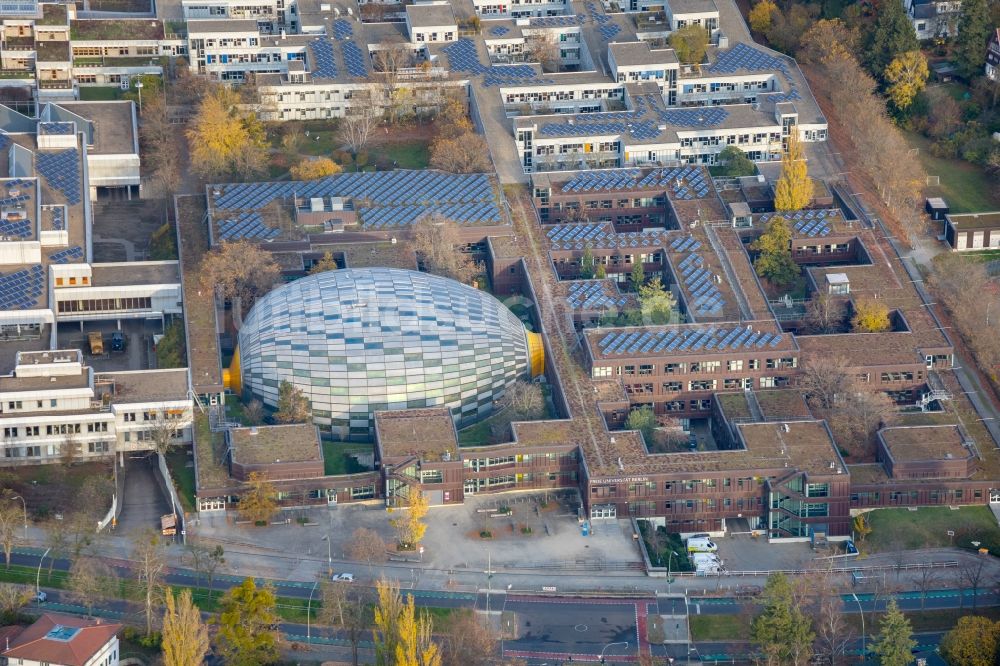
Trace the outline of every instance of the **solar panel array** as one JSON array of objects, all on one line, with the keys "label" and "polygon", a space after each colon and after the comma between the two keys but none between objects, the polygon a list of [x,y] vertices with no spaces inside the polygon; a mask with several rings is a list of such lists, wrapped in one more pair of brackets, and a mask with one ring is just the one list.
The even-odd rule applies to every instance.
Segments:
[{"label": "solar panel array", "polygon": [[0,235],[8,239],[15,238],[25,239],[32,236],[31,221],[25,218],[18,219],[6,218],[0,221]]},{"label": "solar panel array", "polygon": [[49,255],[49,258],[52,263],[61,264],[82,261],[84,257],[84,253],[80,246],[75,246]]},{"label": "solar panel array", "polygon": [[633,355],[694,352],[703,350],[720,352],[742,349],[747,350],[777,347],[785,337],[781,334],[767,333],[753,330],[748,327],[713,327],[702,328],[682,328],[636,331],[632,329],[625,331],[613,331],[604,336],[598,343],[599,352],[605,357],[616,355]]},{"label": "solar panel array", "polygon": [[43,292],[44,286],[44,271],[41,265],[36,265],[5,275],[0,275],[0,310],[28,309],[34,306]]},{"label": "solar panel array", "polygon": [[482,64],[474,42],[466,38],[462,38],[441,49],[448,57],[450,68],[455,71],[466,72],[473,75],[484,75],[483,85],[487,87],[512,84],[539,83],[553,83],[550,79],[535,79],[535,69],[529,65],[510,65],[490,66]]},{"label": "solar panel array", "polygon": [[715,62],[704,69],[712,73],[731,74],[742,70],[751,71],[777,71],[783,74],[790,87],[788,92],[769,96],[776,102],[802,99],[791,77],[787,66],[781,58],[760,50],[741,41],[731,49],[719,55]]},{"label": "solar panel array", "polygon": [[555,225],[549,229],[546,234],[553,249],[570,250],[582,250],[586,248],[609,249],[650,248],[660,248],[664,246],[671,232],[661,229],[648,229],[637,232],[616,233],[610,223],[588,224],[575,224]]},{"label": "solar panel array", "polygon": [[619,295],[608,295],[609,290],[618,292],[613,286],[609,288],[607,280],[589,280],[585,281],[572,281],[567,284],[568,295],[566,301],[572,309],[581,310],[622,307],[626,306],[629,302],[628,297]]},{"label": "solar panel array", "polygon": [[660,115],[663,121],[672,125],[682,127],[714,127],[723,123],[730,114],[726,109],[719,107],[703,107],[699,108],[674,109],[662,111]]},{"label": "solar panel array", "polygon": [[265,225],[260,214],[256,212],[246,212],[234,218],[220,220],[217,225],[219,236],[222,240],[243,239],[249,239],[264,240],[278,237],[280,233],[279,229]]},{"label": "solar panel array", "polygon": [[54,135],[69,135],[73,133],[75,124],[71,122],[43,122],[39,124],[40,129],[43,134]]},{"label": "solar panel array", "polygon": [[353,42],[349,41],[345,41],[341,45],[344,62],[349,75],[356,77],[368,77],[368,72],[366,62],[366,57],[361,49]]},{"label": "solar panel array", "polygon": [[725,301],[716,284],[714,274],[704,267],[704,259],[698,254],[692,252],[677,265],[677,278],[683,283],[688,295],[686,299],[689,311],[697,315],[716,315],[720,314]]},{"label": "solar panel array", "polygon": [[264,207],[273,200],[295,196],[301,199],[317,197],[340,197],[364,199],[371,207],[413,205],[429,205],[447,202],[462,203],[493,201],[495,196],[493,186],[487,174],[450,174],[428,170],[395,170],[370,173],[365,172],[341,174],[311,181],[256,183],[243,183],[215,186],[221,192],[214,200],[215,208],[222,210],[254,210]]},{"label": "solar panel array", "polygon": [[586,18],[582,13],[578,15],[555,16],[531,18],[529,19],[531,27],[565,27],[581,25],[585,22]]},{"label": "solar panel array", "polygon": [[491,35],[499,37],[505,35],[509,32],[509,28],[505,26],[496,26],[491,31]]},{"label": "solar panel array", "polygon": [[334,79],[338,76],[338,72],[334,54],[332,42],[324,38],[317,38],[308,45],[309,50],[312,55],[313,64],[312,73],[314,77]]},{"label": "solar panel array", "polygon": [[616,170],[583,172],[577,175],[562,186],[562,192],[574,192],[606,190],[620,190],[634,188],[641,173],[639,169],[622,169]]},{"label": "solar panel array", "polygon": [[699,199],[709,195],[711,191],[711,182],[703,168],[690,165],[689,166],[666,169],[654,169],[638,183],[638,187],[671,187],[674,199]]},{"label": "solar panel array", "polygon": [[341,18],[334,21],[333,26],[334,38],[341,40],[349,40],[353,35],[353,27],[350,21]]},{"label": "solar panel array", "polygon": [[692,167],[687,167],[679,170],[672,178],[671,190],[674,199],[689,200],[705,198],[710,193],[710,179],[706,178],[705,170]]},{"label": "solar panel array", "polygon": [[701,242],[692,236],[689,235],[676,238],[669,244],[669,249],[676,252],[694,252],[702,246]]},{"label": "solar panel array", "polygon": [[615,37],[621,30],[621,26],[615,23],[606,23],[597,30],[605,41],[609,41]]},{"label": "solar panel array", "polygon": [[44,206],[42,211],[48,211],[51,216],[51,226],[53,230],[61,231],[66,229],[65,214],[65,208],[62,206]]},{"label": "solar panel array", "polygon": [[502,217],[494,200],[483,202],[459,203],[447,203],[427,205],[388,206],[377,208],[359,208],[358,212],[363,227],[368,230],[385,229],[410,225],[429,214],[437,213],[462,225],[502,224]]},{"label": "solar panel array", "polygon": [[839,211],[834,209],[799,211],[782,213],[764,214],[759,218],[761,222],[765,223],[774,218],[783,218],[791,224],[796,232],[810,237],[827,236],[831,231],[830,225],[839,219]]},{"label": "solar panel array", "polygon": [[51,186],[62,193],[66,198],[68,204],[75,205],[81,202],[81,192],[79,156],[76,148],[55,152],[40,152],[36,154],[36,168]]}]

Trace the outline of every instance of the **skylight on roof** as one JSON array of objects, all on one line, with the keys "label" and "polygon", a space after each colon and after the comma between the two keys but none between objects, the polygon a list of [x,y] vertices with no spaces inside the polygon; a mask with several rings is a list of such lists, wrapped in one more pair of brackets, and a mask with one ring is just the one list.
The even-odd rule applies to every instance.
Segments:
[{"label": "skylight on roof", "polygon": [[47,633],[45,637],[49,640],[68,642],[72,640],[80,631],[80,627],[69,627],[61,625],[57,625]]}]

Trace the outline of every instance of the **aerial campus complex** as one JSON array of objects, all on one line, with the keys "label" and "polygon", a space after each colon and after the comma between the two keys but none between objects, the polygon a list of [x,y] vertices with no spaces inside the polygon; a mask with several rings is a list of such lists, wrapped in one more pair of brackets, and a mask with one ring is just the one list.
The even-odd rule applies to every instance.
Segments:
[{"label": "aerial campus complex", "polygon": [[[827,122],[794,59],[754,43],[733,0],[553,1],[474,0],[397,4],[263,0],[182,0],[134,18],[109,18],[68,5],[27,2],[1,7],[4,88],[24,90],[23,103],[1,107],[0,372],[1,465],[36,465],[74,456],[104,458],[155,448],[166,423],[173,443],[192,446],[197,513],[235,511],[248,473],[259,472],[276,484],[282,507],[323,506],[365,501],[400,507],[418,490],[440,506],[478,494],[550,488],[575,489],[588,519],[645,518],[678,533],[722,533],[735,523],[775,540],[848,539],[853,515],[871,508],[1000,503],[1000,455],[959,376],[952,338],[877,222],[843,189],[817,175],[814,197],[800,210],[776,213],[773,202],[777,165],[792,136],[810,151],[825,151]],[[402,56],[390,86],[406,89],[409,111],[433,116],[445,96],[460,96],[488,145],[493,172],[458,175],[430,169],[343,173],[310,181],[212,183],[172,201],[180,259],[95,262],[93,246],[98,200],[143,198],[136,106],[132,101],[79,102],[81,91],[187,67],[190,74],[236,85],[252,81],[260,98],[253,111],[266,122],[338,120],[385,104],[384,51]],[[861,449],[849,449],[803,395],[804,368],[820,359],[842,359],[846,373],[892,401],[898,414]],[[275,256],[285,283],[259,298],[241,320],[198,280],[206,253],[235,240],[253,243]],[[461,249],[483,265],[476,287],[426,273],[409,240],[412,225],[432,212],[457,223]],[[123,368],[100,328],[161,335],[173,321],[184,324],[187,368]],[[754,269],[752,243],[778,214],[788,222],[802,293],[795,299],[775,296]],[[461,431],[491,417],[507,389],[518,380],[545,386],[546,417],[513,423],[490,442],[468,442]],[[227,416],[226,406],[257,399],[273,411],[283,380],[302,390],[311,405],[311,424],[245,426]],[[634,322],[618,315],[638,308],[633,278],[639,266],[645,278],[658,277],[677,302],[669,323]],[[330,439],[371,443],[373,460],[365,472],[327,474],[322,445]],[[996,214],[950,222],[956,249],[994,247]],[[683,64],[666,38],[694,24],[711,39],[702,64]],[[889,331],[854,333],[847,321],[860,302],[875,300],[889,308]],[[759,166],[757,176],[720,179],[710,171],[726,147],[736,147]],[[629,414],[644,405],[683,440],[664,440],[625,427]],[[812,301],[834,302],[846,314],[819,333],[805,320]],[[286,212],[292,226],[271,224],[275,206]],[[309,274],[328,254],[338,269]]]}]

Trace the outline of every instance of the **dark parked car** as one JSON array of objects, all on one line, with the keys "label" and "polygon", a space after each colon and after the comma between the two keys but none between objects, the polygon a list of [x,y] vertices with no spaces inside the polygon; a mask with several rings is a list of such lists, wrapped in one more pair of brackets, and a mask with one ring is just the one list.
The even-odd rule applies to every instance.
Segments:
[{"label": "dark parked car", "polygon": [[110,348],[112,352],[124,352],[126,348],[126,342],[123,334],[119,331],[114,331],[111,336],[111,344]]}]

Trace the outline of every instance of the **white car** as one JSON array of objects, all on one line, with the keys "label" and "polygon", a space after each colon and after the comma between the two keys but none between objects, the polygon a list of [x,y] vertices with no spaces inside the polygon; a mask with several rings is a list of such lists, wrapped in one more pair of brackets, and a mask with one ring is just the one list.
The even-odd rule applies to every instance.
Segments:
[{"label": "white car", "polygon": [[332,576],[331,580],[335,581],[346,582],[354,582],[354,575],[350,573],[340,573]]},{"label": "white car", "polygon": [[38,604],[47,602],[47,593],[44,591],[40,591],[35,595],[35,599]]}]

